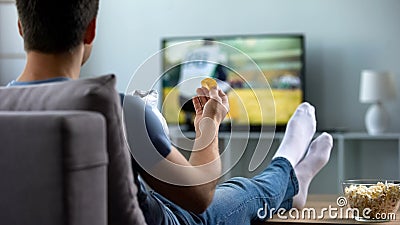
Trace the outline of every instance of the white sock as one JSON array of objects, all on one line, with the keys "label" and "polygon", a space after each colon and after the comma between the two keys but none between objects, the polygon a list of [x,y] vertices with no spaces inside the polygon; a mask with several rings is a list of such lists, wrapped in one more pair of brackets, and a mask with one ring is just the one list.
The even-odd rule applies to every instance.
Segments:
[{"label": "white sock", "polygon": [[291,164],[294,168],[303,157],[312,139],[316,129],[315,110],[313,106],[308,103],[302,103],[298,107],[293,115],[289,120],[283,140],[273,158],[279,157],[283,157],[287,159]]},{"label": "white sock", "polygon": [[299,184],[299,192],[293,199],[293,207],[299,209],[303,208],[306,202],[308,191],[309,186],[312,180],[315,176],[326,164],[328,162],[333,144],[332,136],[327,133],[323,133],[318,137],[311,143],[308,151],[306,155],[302,161],[294,168]]}]

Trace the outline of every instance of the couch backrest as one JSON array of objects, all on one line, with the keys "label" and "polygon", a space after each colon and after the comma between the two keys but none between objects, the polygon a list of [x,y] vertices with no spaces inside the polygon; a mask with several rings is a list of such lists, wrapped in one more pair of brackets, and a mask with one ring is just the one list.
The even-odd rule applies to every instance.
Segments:
[{"label": "couch backrest", "polygon": [[[107,225],[107,172],[106,129],[104,117],[100,114],[95,113],[72,111],[63,111],[49,112],[0,112],[0,219],[2,224],[56,225],[66,224],[81,225],[90,224]],[[91,123],[91,126],[86,126],[85,123]]]},{"label": "couch backrest", "polygon": [[[122,112],[119,95],[115,89],[116,79],[114,75],[107,75],[107,76],[56,83],[4,88],[0,88],[0,111],[30,111],[63,110],[80,110],[97,112],[103,115],[106,121],[107,133],[106,138],[109,161],[108,174],[108,216],[109,224],[122,224],[126,225],[141,224],[145,224],[144,219],[136,198],[137,190],[134,182],[129,150],[127,143],[124,137],[124,129],[121,117]],[[91,126],[88,122],[86,125]]]}]

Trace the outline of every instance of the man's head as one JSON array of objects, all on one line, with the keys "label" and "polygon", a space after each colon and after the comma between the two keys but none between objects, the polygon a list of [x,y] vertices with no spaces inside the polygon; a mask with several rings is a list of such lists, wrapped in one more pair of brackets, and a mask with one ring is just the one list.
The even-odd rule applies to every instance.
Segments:
[{"label": "man's head", "polygon": [[97,15],[99,4],[99,0],[16,0],[19,17],[19,24],[20,32],[24,39],[24,43],[26,51],[37,51],[43,53],[56,54],[71,51],[81,44],[91,44],[95,35],[95,19]]}]

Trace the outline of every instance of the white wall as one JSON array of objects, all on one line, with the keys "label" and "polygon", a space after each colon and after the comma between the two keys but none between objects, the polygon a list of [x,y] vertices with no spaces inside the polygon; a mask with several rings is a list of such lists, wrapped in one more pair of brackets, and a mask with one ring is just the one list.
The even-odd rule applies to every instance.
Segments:
[{"label": "white wall", "polygon": [[[160,38],[168,36],[188,36],[273,33],[305,33],[306,39],[307,81],[307,99],[317,107],[318,125],[321,129],[342,127],[352,130],[364,130],[363,120],[367,105],[359,103],[358,98],[359,80],[361,69],[387,69],[395,72],[397,85],[400,89],[400,0],[304,0],[300,1],[280,0],[254,0],[250,1],[236,0],[226,1],[204,0],[200,1],[186,0],[150,0],[146,1],[120,0],[101,0],[101,8],[98,18],[98,33],[92,57],[81,73],[87,76],[114,73],[119,76],[118,89],[124,91],[133,73],[143,62],[160,48]],[[13,5],[0,4],[0,55],[9,53],[17,59],[8,60],[0,59],[0,85],[6,83],[17,76],[22,70],[24,59],[19,55],[22,51],[22,41],[17,34],[16,23],[16,11]],[[396,151],[387,152],[394,147],[389,143],[379,143],[379,146],[373,145],[371,151],[362,152],[362,171],[372,165],[378,166],[374,160],[374,155],[381,149],[390,149],[380,155],[383,162],[392,162],[396,157]],[[335,150],[330,163],[315,182],[320,185],[310,187],[317,192],[334,192],[335,186],[329,188],[329,181],[324,187],[322,182],[335,176],[337,158]],[[392,119],[391,131],[400,132],[400,119],[397,115],[400,110],[400,95],[397,101],[387,103]],[[139,78],[136,87],[143,89],[150,86],[159,73],[159,67],[149,68],[148,76]],[[389,163],[389,168],[378,171],[387,176],[393,176],[396,165]],[[376,174],[372,175],[368,173],[362,177],[380,177]]]},{"label": "white wall", "polygon": [[[133,73],[143,62],[160,48],[160,38],[168,36],[188,36],[271,33],[304,33],[306,37],[306,99],[317,107],[318,125],[320,129],[343,128],[350,130],[364,130],[363,118],[368,105],[359,103],[358,97],[360,70],[365,69],[392,70],[396,75],[397,86],[400,87],[400,27],[398,23],[400,19],[400,1],[396,0],[327,0],[323,1],[315,0],[292,1],[288,0],[219,1],[207,0],[200,1],[174,0],[157,1],[101,0],[101,7],[98,19],[98,33],[92,57],[83,70],[83,75],[98,75],[108,73],[115,73],[119,76],[118,89],[124,91]],[[16,8],[10,4],[0,4],[0,54],[11,54],[12,60],[0,59],[0,84],[4,84],[19,74],[25,61],[21,56],[22,42],[16,31]],[[391,131],[400,131],[400,118],[396,115],[400,110],[400,100],[386,103],[392,118]],[[148,76],[138,77],[137,87],[142,89],[150,86],[161,70],[157,67],[148,69]]]},{"label": "white wall", "polygon": [[[363,120],[367,105],[359,103],[358,96],[360,73],[362,69],[386,69],[395,72],[398,86],[400,88],[400,25],[400,0],[324,0],[308,0],[296,1],[284,0],[222,1],[208,0],[196,1],[188,0],[142,1],[122,0],[118,1],[101,0],[101,10],[99,16],[98,33],[92,58],[83,73],[88,75],[101,74],[112,72],[119,76],[118,89],[123,92],[136,68],[160,48],[160,38],[167,36],[217,35],[240,34],[279,33],[293,32],[306,34],[306,70],[307,100],[317,106],[319,128],[325,129],[334,128],[345,128],[351,130],[365,130]],[[400,101],[387,103],[392,119],[391,131],[400,131],[400,119],[396,116],[400,109]],[[137,86],[142,88],[150,85],[158,75],[160,69],[154,68],[144,77],[140,77]]]},{"label": "white wall", "polygon": [[23,47],[23,39],[19,36],[17,26],[17,11],[14,3],[8,2],[0,2],[0,85],[6,84],[11,80],[15,79],[21,72],[25,64],[25,55]]}]

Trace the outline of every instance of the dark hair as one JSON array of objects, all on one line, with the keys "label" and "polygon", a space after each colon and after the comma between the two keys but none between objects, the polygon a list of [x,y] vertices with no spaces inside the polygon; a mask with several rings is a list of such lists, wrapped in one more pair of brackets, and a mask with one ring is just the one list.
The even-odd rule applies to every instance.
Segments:
[{"label": "dark hair", "polygon": [[62,53],[71,50],[82,43],[86,30],[91,21],[96,17],[99,5],[99,0],[16,0],[16,5],[23,30],[25,50],[29,51],[33,50],[45,53]]}]

